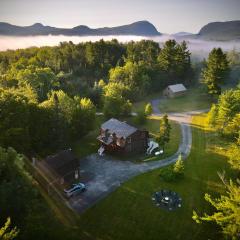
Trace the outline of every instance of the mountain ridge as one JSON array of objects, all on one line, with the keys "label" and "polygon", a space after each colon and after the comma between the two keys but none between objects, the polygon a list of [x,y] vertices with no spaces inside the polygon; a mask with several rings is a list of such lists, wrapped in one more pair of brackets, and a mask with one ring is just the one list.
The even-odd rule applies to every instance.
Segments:
[{"label": "mountain ridge", "polygon": [[[79,25],[72,28],[60,28],[44,25],[41,23],[36,23],[32,25],[28,26],[18,26],[3,22],[0,22],[0,35],[9,36],[29,36],[54,35],[77,36],[107,36],[128,35],[143,36],[150,37],[164,35],[164,34],[159,32],[153,24],[148,21],[144,20],[143,21],[139,21],[129,24],[113,27],[91,28],[85,25]],[[197,34],[194,34],[186,32],[180,32],[173,34],[165,34],[175,38],[184,40],[185,39],[194,39],[218,41],[223,41],[240,40],[240,20],[233,20],[235,21],[215,22],[211,22],[203,26]]]},{"label": "mountain ridge", "polygon": [[0,35],[17,36],[27,36],[50,35],[55,35],[78,36],[93,36],[116,35],[125,35],[148,36],[157,36],[161,35],[153,24],[145,20],[143,21],[139,21],[129,24],[113,27],[91,28],[87,26],[83,25],[79,25],[72,28],[59,28],[50,26],[46,26],[40,23],[36,23],[32,25],[28,26],[20,26],[14,25],[4,22],[0,22]]},{"label": "mountain ridge", "polygon": [[235,21],[216,22],[212,22],[207,24],[202,27],[197,35],[197,37],[201,39],[212,40],[224,41],[227,40],[240,40],[240,20],[233,20]]}]

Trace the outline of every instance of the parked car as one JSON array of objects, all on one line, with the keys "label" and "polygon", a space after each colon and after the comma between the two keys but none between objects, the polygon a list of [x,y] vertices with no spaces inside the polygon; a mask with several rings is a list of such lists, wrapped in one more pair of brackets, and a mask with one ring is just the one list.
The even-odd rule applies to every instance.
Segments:
[{"label": "parked car", "polygon": [[84,183],[77,183],[79,184],[74,184],[71,186],[72,187],[68,189],[64,189],[64,192],[66,196],[67,197],[69,198],[78,194],[79,193],[84,192],[86,189],[86,187]]}]

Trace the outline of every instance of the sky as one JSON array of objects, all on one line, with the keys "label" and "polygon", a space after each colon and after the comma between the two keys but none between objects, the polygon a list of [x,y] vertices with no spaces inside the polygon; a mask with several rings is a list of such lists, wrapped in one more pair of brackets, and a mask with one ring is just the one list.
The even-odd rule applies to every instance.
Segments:
[{"label": "sky", "polygon": [[240,20],[240,0],[38,0],[0,0],[0,22],[6,22],[17,25],[24,26],[31,25],[37,22],[47,25],[59,27],[73,27],[79,25],[86,25],[94,28],[108,26],[108,27],[126,24],[141,20],[147,20],[154,24],[160,33],[174,33],[182,31],[197,33],[201,27],[210,22],[219,21]]}]

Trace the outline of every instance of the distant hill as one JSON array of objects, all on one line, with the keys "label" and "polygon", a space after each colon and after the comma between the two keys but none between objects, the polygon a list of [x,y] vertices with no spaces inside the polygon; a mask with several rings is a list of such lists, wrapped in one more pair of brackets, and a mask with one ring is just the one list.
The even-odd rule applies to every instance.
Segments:
[{"label": "distant hill", "polygon": [[239,20],[237,21],[217,22],[213,22],[208,24],[201,28],[201,29],[197,35],[195,36],[198,38],[208,40],[224,41],[233,40],[240,40],[240,22]]},{"label": "distant hill", "polygon": [[172,34],[172,36],[179,37],[181,37],[193,35],[192,33],[186,32],[177,32],[179,33]]},{"label": "distant hill", "polygon": [[45,26],[40,23],[36,23],[30,26],[18,26],[3,22],[0,22],[0,35],[17,36],[26,36],[49,35],[56,35],[79,36],[89,36],[124,35],[148,36],[157,36],[161,34],[157,30],[154,25],[147,21],[139,21],[128,25],[124,25],[115,27],[109,27],[99,28],[93,29],[83,25],[80,25],[70,29],[66,28],[57,28],[49,26]]}]

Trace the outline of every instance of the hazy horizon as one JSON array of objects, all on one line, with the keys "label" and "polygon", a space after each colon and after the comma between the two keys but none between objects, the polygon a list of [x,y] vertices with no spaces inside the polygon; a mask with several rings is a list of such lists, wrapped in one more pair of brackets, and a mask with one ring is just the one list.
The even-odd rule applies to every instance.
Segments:
[{"label": "hazy horizon", "polygon": [[[161,47],[164,43],[164,42],[170,39],[173,39],[173,36],[169,35],[165,35],[154,37],[132,36],[69,36],[59,35],[57,36],[50,35],[46,36],[28,36],[24,37],[4,36],[0,36],[0,51],[11,50],[15,50],[21,48],[35,47],[48,46],[55,46],[62,42],[67,41],[71,41],[76,44],[82,42],[92,41],[93,42],[98,41],[101,39],[107,40],[116,39],[121,42],[138,41],[145,39],[149,39],[159,43]],[[228,51],[234,49],[240,51],[240,41],[210,41],[195,39],[184,39],[187,41],[188,47],[194,58],[202,59],[206,57],[211,50],[215,47],[221,47],[224,51]],[[178,42],[183,41],[183,39],[176,39]]]}]

